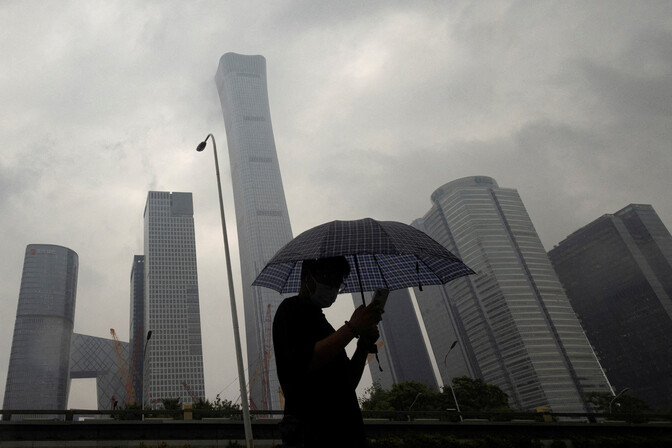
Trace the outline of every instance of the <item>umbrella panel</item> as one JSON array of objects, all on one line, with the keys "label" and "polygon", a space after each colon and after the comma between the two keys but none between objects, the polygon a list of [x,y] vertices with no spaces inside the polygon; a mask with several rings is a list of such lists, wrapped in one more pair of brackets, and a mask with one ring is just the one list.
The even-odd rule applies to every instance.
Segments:
[{"label": "umbrella panel", "polygon": [[[426,255],[380,254],[374,255],[365,254],[357,256],[357,262],[361,276],[362,291],[372,291],[378,288],[384,288],[392,290],[421,286],[443,284],[460,277],[475,273],[456,258],[449,260]],[[289,261],[287,262],[267,265],[253,285],[273,289],[283,294],[298,293],[301,284],[300,277],[302,261]],[[342,292],[360,292],[360,286],[355,265],[355,255],[345,255],[351,267],[350,275],[345,279],[346,289]]]},{"label": "umbrella panel", "polygon": [[307,259],[314,259],[345,255],[374,255],[383,254],[397,256],[401,254],[434,256],[440,258],[449,258],[453,256],[449,251],[423,232],[408,225],[392,221],[378,221],[368,218],[354,221],[335,221],[317,226],[304,232],[292,240],[276,253],[268,264],[275,264]]}]

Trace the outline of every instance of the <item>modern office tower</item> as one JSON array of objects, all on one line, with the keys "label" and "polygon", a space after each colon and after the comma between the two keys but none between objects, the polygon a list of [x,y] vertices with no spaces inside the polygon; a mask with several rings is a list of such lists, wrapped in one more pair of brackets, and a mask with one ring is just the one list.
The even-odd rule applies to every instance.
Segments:
[{"label": "modern office tower", "polygon": [[[410,294],[408,289],[390,291],[383,318],[379,325],[380,334],[379,351],[380,367],[374,359],[369,362],[369,367],[373,382],[379,383],[384,389],[390,389],[393,384],[408,381],[417,381],[434,390],[438,390],[438,385]],[[357,303],[358,295],[353,295],[356,307],[362,303]]]},{"label": "modern office tower", "polygon": [[672,274],[672,237],[651,205],[632,204],[613,214],[607,214],[571,234],[548,253],[575,311],[582,322],[589,340],[593,345],[611,383],[616,391],[631,388],[627,393],[644,400],[656,409],[667,410],[672,408]]},{"label": "modern office tower", "polygon": [[129,344],[125,342],[120,342],[115,349],[115,340],[73,333],[70,351],[70,379],[96,378],[97,400],[97,410],[110,410],[116,407],[121,408],[129,401],[125,382],[128,371],[123,371],[123,366],[128,367],[127,359],[129,352]]},{"label": "modern office tower", "polygon": [[[62,246],[42,244],[30,244],[26,249],[4,398],[3,409],[29,409],[66,410],[68,396],[70,345],[73,331],[78,269],[78,256],[74,251]],[[27,416],[14,415],[12,419],[21,419]]]},{"label": "modern office tower", "polygon": [[[491,177],[468,177],[445,184],[432,194],[432,208],[424,217],[424,230],[470,266],[477,274],[457,279],[438,289],[442,296],[427,300],[421,292],[416,298],[424,320],[439,369],[445,370],[462,351],[473,375],[502,388],[509,396],[510,404],[521,409],[530,409],[545,406],[556,412],[586,412],[588,408],[585,397],[588,392],[611,392],[610,386],[554,271],[520,197],[515,189],[500,188]],[[436,332],[437,325],[431,321],[441,315],[443,327],[452,326],[452,331]],[[449,352],[453,340],[459,341],[453,350],[461,349],[457,354]],[[428,288],[428,295],[437,290]]]},{"label": "modern office tower", "polygon": [[132,377],[135,398],[138,403],[143,403],[142,385],[144,358],[144,350],[147,336],[144,330],[144,321],[145,317],[144,308],[144,268],[145,260],[143,255],[136,255],[134,258],[130,278],[130,320],[129,339],[130,351],[129,366]]},{"label": "modern office tower", "polygon": [[272,346],[271,323],[276,309],[283,297],[270,289],[251,286],[257,275],[274,254],[292,238],[292,234],[273,135],[268,97],[265,58],[261,56],[249,56],[226,52],[220,60],[216,78],[226,129],[232,178],[241,266],[251,407],[259,409],[281,409],[280,387],[277,377]]},{"label": "modern office tower", "polygon": [[153,405],[163,398],[180,398],[182,403],[192,403],[205,395],[196,252],[195,245],[192,195],[188,193],[149,191],[144,214],[144,242],[145,330],[152,331],[152,337],[147,346],[145,363],[143,399]]}]

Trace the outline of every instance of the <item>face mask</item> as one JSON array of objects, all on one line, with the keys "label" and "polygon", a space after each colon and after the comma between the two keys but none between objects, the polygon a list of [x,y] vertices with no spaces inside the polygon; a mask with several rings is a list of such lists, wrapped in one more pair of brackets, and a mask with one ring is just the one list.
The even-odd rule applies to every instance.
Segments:
[{"label": "face mask", "polygon": [[315,291],[310,293],[310,298],[312,302],[316,305],[321,308],[328,308],[334,303],[336,299],[338,294],[339,288],[333,287],[317,282],[315,282]]}]

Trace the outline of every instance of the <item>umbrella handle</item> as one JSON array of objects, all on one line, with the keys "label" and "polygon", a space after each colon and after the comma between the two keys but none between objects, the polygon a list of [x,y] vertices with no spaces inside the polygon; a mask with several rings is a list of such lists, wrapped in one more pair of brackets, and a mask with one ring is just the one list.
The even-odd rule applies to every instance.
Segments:
[{"label": "umbrella handle", "polygon": [[[353,256],[355,263],[355,267],[357,274],[358,281],[363,305],[366,305],[365,299],[363,291],[363,286],[358,262],[357,257],[358,256],[354,255]],[[380,364],[380,362],[377,350],[376,351],[375,356],[377,361],[380,372],[384,372]]]}]

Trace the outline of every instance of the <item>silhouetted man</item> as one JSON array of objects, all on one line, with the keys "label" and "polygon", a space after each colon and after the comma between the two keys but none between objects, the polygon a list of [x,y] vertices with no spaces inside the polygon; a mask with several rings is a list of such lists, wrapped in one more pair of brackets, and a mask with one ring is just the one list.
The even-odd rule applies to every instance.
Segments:
[{"label": "silhouetted man", "polygon": [[[361,378],[368,354],[375,352],[375,341],[380,337],[376,326],[380,319],[380,314],[362,305],[355,310],[350,319],[336,330],[327,321],[322,311],[333,304],[351,268],[344,256],[314,260],[303,260],[300,291],[298,296],[285,299],[278,308],[273,323],[273,338],[278,376],[285,398],[285,417],[281,425],[283,441],[287,446],[322,447],[361,447],[365,445],[364,427],[355,389]],[[354,338],[359,338],[356,350],[351,359],[347,357],[345,348]]]}]

